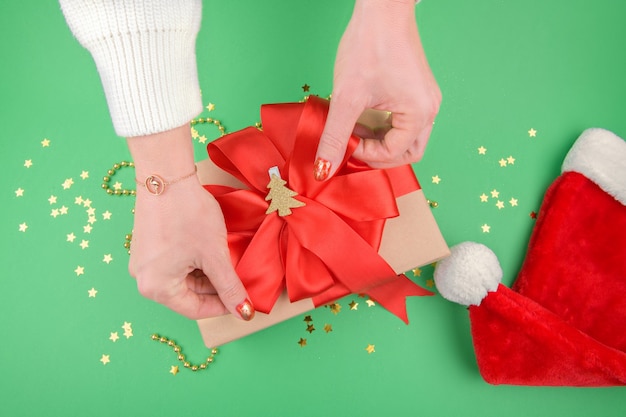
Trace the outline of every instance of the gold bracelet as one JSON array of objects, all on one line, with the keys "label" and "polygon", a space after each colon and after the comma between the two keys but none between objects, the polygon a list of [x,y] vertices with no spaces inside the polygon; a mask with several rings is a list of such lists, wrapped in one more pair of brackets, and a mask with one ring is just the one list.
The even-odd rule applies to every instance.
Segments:
[{"label": "gold bracelet", "polygon": [[197,165],[192,173],[190,173],[170,181],[165,181],[163,178],[156,174],[149,175],[143,182],[135,178],[135,181],[140,185],[144,187],[150,194],[158,196],[162,194],[165,190],[166,186],[171,185],[196,175],[197,171]]}]

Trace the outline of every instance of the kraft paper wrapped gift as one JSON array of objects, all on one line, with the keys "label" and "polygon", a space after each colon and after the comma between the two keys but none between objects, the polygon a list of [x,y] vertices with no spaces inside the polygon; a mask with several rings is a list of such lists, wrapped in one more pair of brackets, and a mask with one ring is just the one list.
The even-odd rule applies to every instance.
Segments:
[{"label": "kraft paper wrapped gift", "polygon": [[[336,175],[323,183],[313,179],[314,158],[328,110],[328,101],[312,96],[306,102],[264,105],[261,109],[262,129],[251,127],[227,135],[208,145],[210,159],[198,163],[198,175],[205,188],[215,196],[224,214],[232,260],[257,312],[253,320],[248,323],[231,315],[199,320],[198,324],[205,344],[210,347],[222,345],[353,293],[366,294],[408,324],[405,297],[432,294],[406,277],[403,272],[440,260],[448,255],[449,251],[410,165],[384,170],[373,170],[350,156],[358,144],[358,138],[352,137],[344,160]],[[359,121],[374,128],[376,115],[368,114]]]}]

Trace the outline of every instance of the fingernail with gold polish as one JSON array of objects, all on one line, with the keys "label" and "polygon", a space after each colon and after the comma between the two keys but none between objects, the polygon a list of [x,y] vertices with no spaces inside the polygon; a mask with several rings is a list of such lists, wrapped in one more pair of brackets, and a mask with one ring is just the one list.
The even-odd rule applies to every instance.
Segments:
[{"label": "fingernail with gold polish", "polygon": [[318,157],[314,164],[314,178],[318,181],[324,181],[328,176],[330,172],[331,167],[331,163],[324,159]]},{"label": "fingernail with gold polish", "polygon": [[240,316],[243,320],[248,321],[252,320],[255,314],[255,310],[250,300],[246,299],[246,300],[237,306],[236,309]]}]

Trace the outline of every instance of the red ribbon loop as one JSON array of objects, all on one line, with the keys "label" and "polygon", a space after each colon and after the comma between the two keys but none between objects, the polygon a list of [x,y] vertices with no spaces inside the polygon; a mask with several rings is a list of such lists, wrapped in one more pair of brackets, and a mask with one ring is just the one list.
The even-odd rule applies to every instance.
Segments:
[{"label": "red ribbon loop", "polygon": [[[312,95],[306,103],[264,105],[261,110],[263,130],[248,128],[225,136],[209,144],[209,155],[215,164],[248,186],[247,190],[215,185],[204,186],[217,198],[224,213],[233,263],[256,309],[268,314],[281,292],[286,288],[291,302],[311,297],[316,306],[333,301],[350,293],[366,293],[404,321],[408,322],[404,297],[433,294],[418,286],[403,275],[398,276],[378,252],[385,220],[397,216],[396,197],[420,188],[410,166],[401,167],[390,170],[372,170],[350,157],[358,143],[358,138],[352,137],[344,161],[333,178],[324,182],[315,181],[313,177],[313,162],[328,110],[328,103]],[[303,207],[294,208],[291,215],[281,217],[275,212],[266,215],[268,170],[276,165],[288,187],[298,194],[295,198],[305,203]]]}]

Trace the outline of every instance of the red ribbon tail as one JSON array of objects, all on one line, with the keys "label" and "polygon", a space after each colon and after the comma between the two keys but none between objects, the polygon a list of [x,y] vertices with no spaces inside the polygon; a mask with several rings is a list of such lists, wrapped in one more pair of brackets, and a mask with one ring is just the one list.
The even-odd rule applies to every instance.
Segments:
[{"label": "red ribbon tail", "polygon": [[405,322],[405,325],[409,323],[406,307],[406,297],[411,296],[422,296],[433,295],[435,294],[420,287],[403,274],[400,274],[393,280],[370,289],[366,293],[373,299],[389,311]]}]

